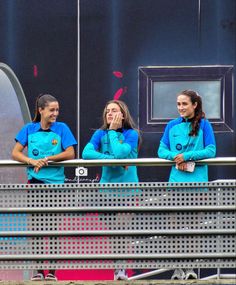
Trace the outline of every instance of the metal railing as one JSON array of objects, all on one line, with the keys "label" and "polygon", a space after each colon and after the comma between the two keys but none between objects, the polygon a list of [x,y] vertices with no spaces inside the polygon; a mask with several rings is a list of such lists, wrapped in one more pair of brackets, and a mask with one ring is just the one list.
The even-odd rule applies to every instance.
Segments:
[{"label": "metal railing", "polygon": [[[166,268],[159,271],[174,268],[226,268],[235,267],[235,226],[236,180],[202,183],[153,183],[149,182],[114,184],[80,183],[38,185],[20,184],[0,184],[0,268],[22,269],[47,267],[48,268]],[[49,165],[57,165],[69,167],[87,167],[108,165],[166,166],[173,165],[173,162],[155,158],[141,158],[139,159],[107,160],[86,160],[78,159],[56,163],[49,162]],[[236,166],[236,157],[223,157],[198,161],[199,164]],[[0,167],[24,167],[28,165],[10,160],[0,160]]]},{"label": "metal railing", "polygon": [[[128,166],[132,165],[141,166],[169,166],[174,165],[174,162],[168,160],[156,158],[139,158],[135,159],[119,159],[93,160],[88,160],[78,159],[70,160],[59,162],[49,162],[49,166],[55,166],[76,167],[81,166],[85,167],[102,166],[118,166],[122,165]],[[225,166],[229,165],[230,166],[236,166],[236,157],[216,157],[218,158],[213,158],[196,161],[197,164],[206,164],[210,166],[216,165],[217,166],[221,166],[221,165]],[[30,166],[25,163],[18,162],[13,160],[0,160],[0,167],[19,167]]]}]

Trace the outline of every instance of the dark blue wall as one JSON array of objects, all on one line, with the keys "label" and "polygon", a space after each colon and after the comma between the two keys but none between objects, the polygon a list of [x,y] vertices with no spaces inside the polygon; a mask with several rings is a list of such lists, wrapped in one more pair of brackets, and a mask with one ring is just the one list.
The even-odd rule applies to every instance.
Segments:
[{"label": "dark blue wall", "polygon": [[[101,124],[101,114],[105,103],[108,99],[112,99],[115,92],[119,87],[127,86],[128,92],[121,97],[128,105],[134,117],[138,122],[138,67],[152,65],[164,66],[187,65],[209,65],[224,64],[235,65],[236,55],[236,2],[232,0],[208,0],[200,1],[200,8],[198,0],[123,0],[106,0],[94,1],[80,0],[81,56],[81,115],[80,121],[81,141],[82,148],[92,134],[92,128],[98,128]],[[235,132],[233,133],[216,133],[217,147],[217,156],[235,156]],[[143,133],[143,143],[139,157],[156,157],[156,151],[161,137],[160,133]],[[168,178],[169,168],[143,168],[138,172],[142,181],[147,180],[162,181]],[[235,169],[224,167],[210,167],[210,179],[233,178]],[[120,80],[114,77],[112,73],[115,69],[124,72],[124,78]],[[86,113],[93,116],[86,118]],[[234,116],[234,130],[236,125]]]},{"label": "dark blue wall", "polygon": [[[77,123],[75,119],[77,100],[77,0],[72,0],[68,1],[62,0],[2,0],[0,3],[0,61],[10,66],[17,76],[23,88],[31,111],[33,116],[34,110],[34,103],[37,96],[41,93],[48,92],[57,97],[61,103],[61,115],[60,119],[69,123],[75,134],[76,133]],[[34,66],[37,66],[38,76],[34,78]]]},{"label": "dark blue wall", "polygon": [[[59,120],[66,122],[71,128],[76,137],[77,130],[77,46],[77,0],[72,0],[68,1],[64,0],[0,0],[0,61],[8,65],[13,69],[21,84],[25,94],[32,116],[34,113],[34,105],[36,97],[41,93],[47,92],[55,96],[60,101],[60,113]],[[74,179],[74,171],[67,169],[67,175]],[[15,134],[12,134],[13,141]]]}]

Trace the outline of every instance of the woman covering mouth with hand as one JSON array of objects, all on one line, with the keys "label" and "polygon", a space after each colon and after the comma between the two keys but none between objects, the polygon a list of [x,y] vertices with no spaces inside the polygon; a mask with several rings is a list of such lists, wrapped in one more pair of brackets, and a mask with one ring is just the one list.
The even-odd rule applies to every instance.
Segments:
[{"label": "woman covering mouth with hand", "polygon": [[[136,128],[127,106],[123,101],[117,100],[111,100],[106,103],[103,113],[103,124],[93,135],[85,147],[82,154],[83,159],[132,159],[138,157],[138,153],[140,141],[140,137],[138,129]],[[133,183],[139,181],[137,173],[137,166],[102,166],[102,175],[99,183],[125,183],[129,182]],[[114,273],[114,280],[124,280],[128,278],[127,273],[125,269],[117,269]],[[140,190],[135,189],[127,189],[123,195],[131,196],[134,195]],[[100,191],[112,193],[112,190],[105,189]],[[116,198],[114,195],[114,201]]]},{"label": "woman covering mouth with hand", "polygon": [[[134,122],[125,103],[119,100],[112,100],[106,103],[103,113],[103,124],[93,135],[85,147],[82,154],[83,159],[130,159],[138,157],[138,150],[140,139],[139,131],[135,126]],[[120,166],[104,166],[102,169],[102,175],[99,183],[111,183],[134,182],[138,182],[137,167],[133,166],[126,167]]]}]

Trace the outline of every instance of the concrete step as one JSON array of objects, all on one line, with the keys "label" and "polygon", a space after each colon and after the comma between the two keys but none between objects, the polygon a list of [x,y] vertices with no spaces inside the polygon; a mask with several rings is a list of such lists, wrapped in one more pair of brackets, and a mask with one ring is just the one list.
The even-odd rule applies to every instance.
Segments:
[{"label": "concrete step", "polygon": [[236,285],[236,280],[234,279],[214,279],[210,280],[188,280],[184,281],[178,280],[146,280],[124,281],[71,281],[56,281],[58,282],[48,281],[8,281],[0,280],[0,285],[181,285],[188,285],[192,284],[197,285]]}]

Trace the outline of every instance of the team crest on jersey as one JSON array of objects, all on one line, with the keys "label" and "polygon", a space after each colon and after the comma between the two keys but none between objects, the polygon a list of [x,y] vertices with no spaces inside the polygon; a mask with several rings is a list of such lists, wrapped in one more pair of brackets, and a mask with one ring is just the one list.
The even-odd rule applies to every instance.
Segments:
[{"label": "team crest on jersey", "polygon": [[58,143],[59,142],[55,139],[52,140],[52,145],[57,145]]},{"label": "team crest on jersey", "polygon": [[176,143],[176,149],[180,151],[181,149],[182,151],[182,145],[178,143],[177,145]]}]

